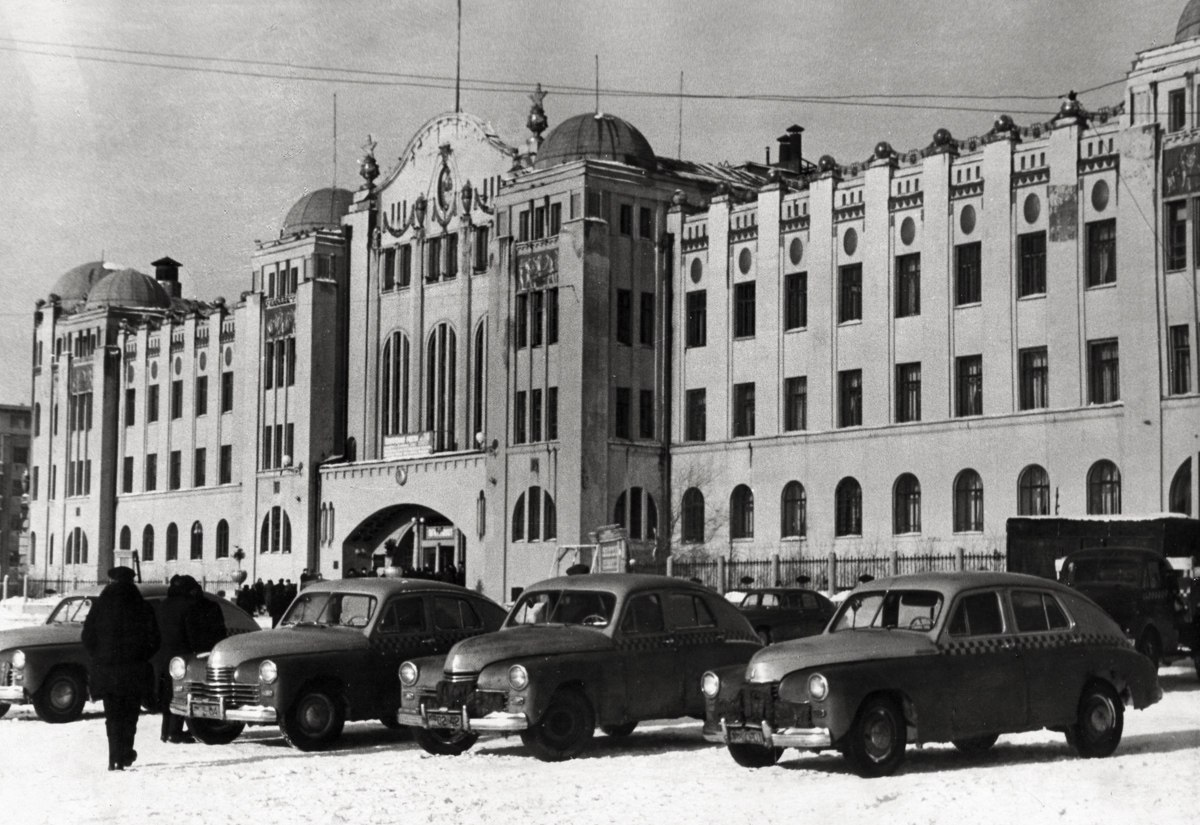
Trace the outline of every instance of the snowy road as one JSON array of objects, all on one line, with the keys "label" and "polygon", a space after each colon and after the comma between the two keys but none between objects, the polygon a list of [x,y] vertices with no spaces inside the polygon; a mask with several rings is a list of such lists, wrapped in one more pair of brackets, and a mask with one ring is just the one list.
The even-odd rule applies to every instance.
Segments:
[{"label": "snowy road", "polygon": [[39,722],[29,710],[13,710],[0,721],[0,823],[182,822],[223,823],[482,823],[697,823],[953,823],[1023,825],[1038,823],[1180,823],[1194,821],[1195,790],[1200,769],[1200,682],[1191,666],[1163,669],[1164,700],[1148,710],[1127,713],[1124,739],[1114,758],[1078,760],[1057,733],[1041,732],[1006,737],[983,759],[966,758],[947,746],[911,749],[899,775],[876,780],[857,779],[838,756],[786,753],[780,766],[760,770],[739,769],[721,748],[701,742],[697,721],[645,725],[623,742],[599,735],[585,757],[562,764],[542,764],[526,754],[518,738],[485,740],[460,758],[430,757],[411,742],[373,722],[348,725],[338,751],[308,755],[288,748],[275,729],[256,728],[228,746],[171,745],[158,742],[158,717],[142,716],[138,738],[139,762],[127,773],[108,774],[102,713],[91,704],[83,721],[60,727]]}]

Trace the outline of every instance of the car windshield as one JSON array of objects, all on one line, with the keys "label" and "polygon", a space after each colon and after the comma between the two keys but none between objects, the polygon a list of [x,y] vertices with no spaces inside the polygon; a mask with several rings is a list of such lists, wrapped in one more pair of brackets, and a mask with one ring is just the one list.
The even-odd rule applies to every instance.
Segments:
[{"label": "car windshield", "polygon": [[281,620],[280,625],[294,625],[361,628],[366,627],[374,615],[376,608],[376,598],[370,595],[355,593],[325,592],[303,593],[294,600]]},{"label": "car windshield", "polygon": [[65,598],[55,609],[47,621],[48,624],[56,624],[84,622],[90,610],[92,602],[91,597],[81,597]]},{"label": "car windshield", "polygon": [[1069,585],[1088,584],[1118,584],[1135,585],[1140,583],[1140,566],[1136,559],[1102,558],[1097,557],[1091,558],[1087,557],[1068,561],[1062,573],[1062,580]]},{"label": "car windshield", "polygon": [[889,590],[857,593],[848,597],[837,614],[831,626],[830,632],[867,629],[898,629],[927,632],[933,629],[941,612],[943,601],[941,593],[924,590]]},{"label": "car windshield", "polygon": [[505,626],[552,624],[581,625],[596,627],[605,627],[611,622],[617,598],[611,593],[599,591],[561,590],[557,591],[538,591],[525,593],[514,607]]}]

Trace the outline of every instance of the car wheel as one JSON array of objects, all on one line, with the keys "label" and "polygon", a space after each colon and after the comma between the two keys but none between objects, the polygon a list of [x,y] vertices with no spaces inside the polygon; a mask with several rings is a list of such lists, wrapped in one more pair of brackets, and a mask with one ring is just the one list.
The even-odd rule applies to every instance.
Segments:
[{"label": "car wheel", "polygon": [[980,755],[990,750],[997,740],[999,735],[993,734],[951,740],[956,749],[965,754],[972,755]]},{"label": "car wheel", "polygon": [[1143,632],[1136,645],[1137,651],[1147,657],[1156,669],[1162,664],[1162,645],[1160,640],[1156,631],[1152,629],[1148,629]]},{"label": "car wheel", "polygon": [[345,721],[345,712],[339,696],[334,691],[319,688],[308,690],[302,693],[280,720],[280,729],[286,741],[301,751],[314,751],[329,748],[340,735]]},{"label": "car wheel", "polygon": [[0,717],[2,717],[7,713],[11,706],[9,703],[0,703]]},{"label": "car wheel", "polygon": [[627,737],[633,732],[637,725],[636,721],[619,724],[601,726],[601,731],[609,737],[618,738]]},{"label": "car wheel", "polygon": [[60,668],[51,672],[39,689],[33,696],[33,704],[38,717],[47,723],[68,723],[80,718],[87,696],[86,684],[81,674],[77,671],[67,668]]},{"label": "car wheel", "polygon": [[1083,758],[1109,757],[1116,749],[1122,737],[1124,705],[1112,687],[1105,683],[1094,683],[1086,688],[1079,702],[1077,720],[1067,733],[1068,742]]},{"label": "car wheel", "polygon": [[189,718],[188,728],[195,739],[207,745],[222,745],[231,743],[240,736],[245,727],[245,723],[235,722],[226,722],[208,719]]},{"label": "car wheel", "polygon": [[586,697],[576,690],[560,690],[553,698],[538,723],[521,734],[523,742],[540,761],[555,762],[572,758],[582,752],[593,737],[595,725],[594,712]]},{"label": "car wheel", "polygon": [[412,728],[413,736],[418,745],[431,754],[445,756],[457,756],[467,751],[474,745],[478,738],[476,734],[465,732],[460,730]]},{"label": "car wheel", "polygon": [[893,774],[904,760],[907,732],[905,720],[897,704],[889,698],[879,696],[868,699],[861,708],[847,738],[845,754],[856,772],[862,777],[878,777]]},{"label": "car wheel", "polygon": [[760,641],[765,645],[768,645],[772,643],[772,635],[770,629],[764,627],[762,628],[757,628],[756,632]]},{"label": "car wheel", "polygon": [[782,748],[743,743],[729,743],[727,747],[730,754],[737,765],[748,768],[761,768],[773,766],[778,760],[782,753]]}]

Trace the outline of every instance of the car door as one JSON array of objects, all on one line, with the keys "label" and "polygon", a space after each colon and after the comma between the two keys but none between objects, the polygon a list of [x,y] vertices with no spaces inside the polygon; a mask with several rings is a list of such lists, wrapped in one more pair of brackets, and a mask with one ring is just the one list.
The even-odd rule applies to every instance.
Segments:
[{"label": "car door", "polygon": [[1034,726],[1057,724],[1073,719],[1077,702],[1087,676],[1083,649],[1064,609],[1051,592],[1034,589],[1013,589],[1009,595],[1017,641],[1024,670],[1029,721]]},{"label": "car door", "polygon": [[953,686],[950,693],[951,727],[955,737],[1018,730],[1024,726],[1026,715],[1025,673],[1020,653],[1007,622],[1001,589],[989,589],[964,593],[957,600],[943,635],[942,648],[948,655],[944,663],[946,683]]},{"label": "car door", "polygon": [[456,595],[434,594],[431,601],[433,653],[446,653],[459,641],[484,631],[484,621],[469,600]]},{"label": "car door", "polygon": [[674,715],[703,712],[704,698],[700,690],[701,677],[704,672],[730,663],[729,649],[714,613],[699,595],[687,592],[666,592],[664,604],[667,626],[676,638],[679,660],[677,665],[682,679],[680,687],[680,711]]},{"label": "car door", "polygon": [[376,698],[382,713],[398,707],[400,702],[399,665],[406,659],[432,654],[435,650],[435,640],[429,629],[426,600],[419,594],[395,596],[386,603],[375,626],[370,640],[373,656],[372,680],[376,686]]},{"label": "car door", "polygon": [[665,622],[662,596],[655,592],[634,594],[627,599],[614,638],[625,671],[625,716],[630,719],[670,718],[681,715],[684,677],[678,672],[679,660],[678,644],[674,634],[668,629]]}]

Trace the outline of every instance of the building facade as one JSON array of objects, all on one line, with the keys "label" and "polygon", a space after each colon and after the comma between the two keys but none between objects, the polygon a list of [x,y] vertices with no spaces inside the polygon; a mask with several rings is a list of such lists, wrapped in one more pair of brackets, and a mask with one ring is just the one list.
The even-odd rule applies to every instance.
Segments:
[{"label": "building facade", "polygon": [[0,405],[0,579],[19,576],[29,563],[28,532],[26,528],[29,500],[27,491],[31,430],[31,412],[29,407],[18,405]]}]

